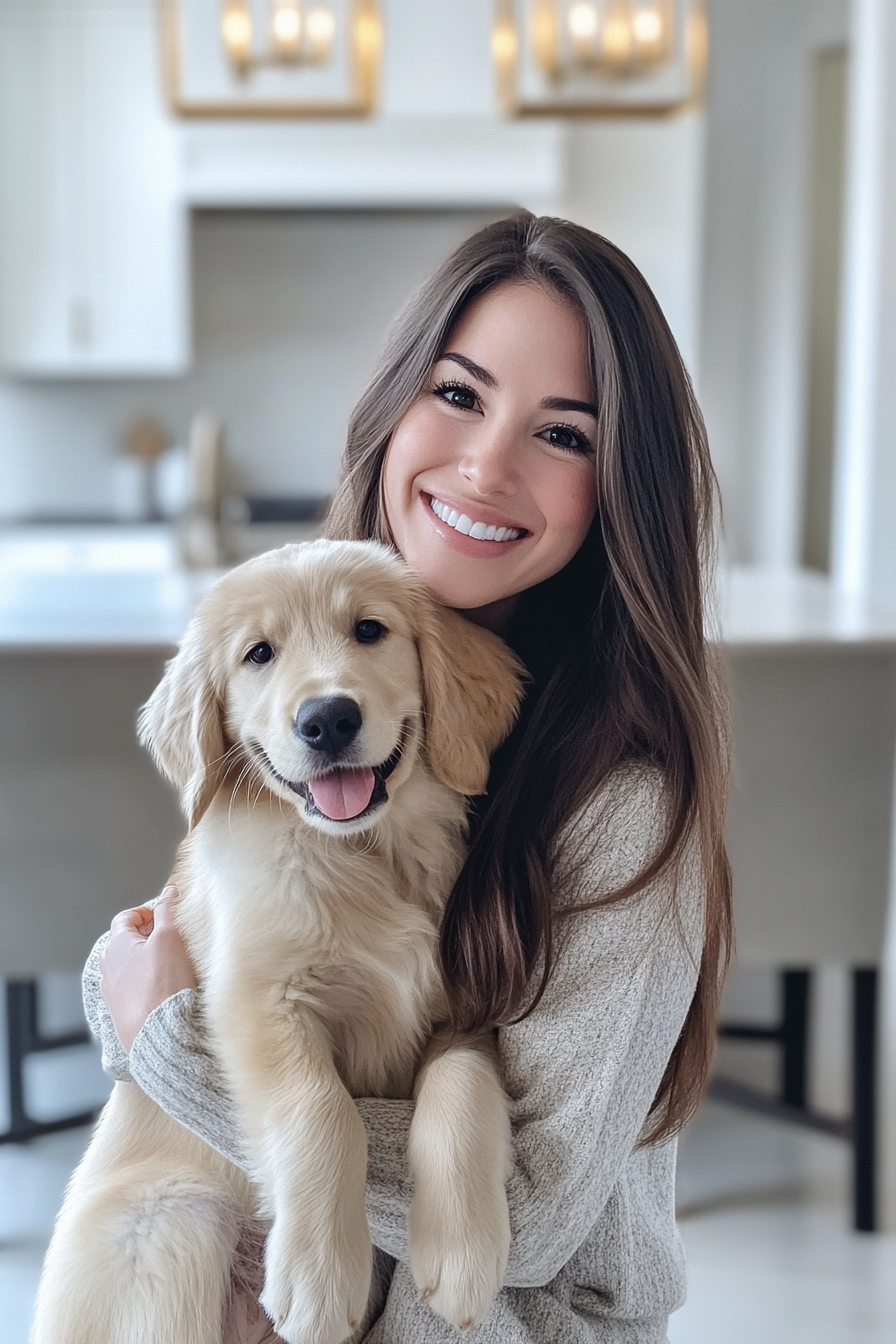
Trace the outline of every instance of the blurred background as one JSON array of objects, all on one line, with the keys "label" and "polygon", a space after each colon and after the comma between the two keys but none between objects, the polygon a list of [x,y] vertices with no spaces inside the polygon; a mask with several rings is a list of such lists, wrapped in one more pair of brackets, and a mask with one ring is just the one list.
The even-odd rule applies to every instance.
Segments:
[{"label": "blurred background", "polygon": [[189,0],[0,0],[0,977],[0,1340],[24,1344],[42,1256],[65,1183],[109,1086],[83,1030],[78,971],[113,913],[158,892],[182,829],[174,800],[134,742],[134,722],[203,589],[230,563],[317,531],[335,482],[347,421],[391,316],[457,241],[520,206],[574,220],[609,237],[641,267],[667,315],[704,407],[724,508],[718,627],[732,683],[736,739],[729,836],[737,886],[738,955],[730,978],[711,1099],[682,1141],[680,1215],[692,1265],[690,1300],[672,1319],[672,1344],[878,1344],[896,1331],[896,945],[891,914],[896,680],[896,174],[895,0]]}]

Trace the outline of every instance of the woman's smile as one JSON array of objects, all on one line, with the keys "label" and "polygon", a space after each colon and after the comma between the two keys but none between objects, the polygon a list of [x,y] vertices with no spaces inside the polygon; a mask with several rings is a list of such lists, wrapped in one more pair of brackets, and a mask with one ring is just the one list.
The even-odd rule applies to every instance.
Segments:
[{"label": "woman's smile", "polygon": [[441,602],[469,612],[499,604],[556,573],[580,548],[596,511],[595,445],[597,420],[584,327],[575,309],[535,284],[508,283],[487,292],[469,306],[448,337],[448,347],[434,366],[428,387],[402,418],[392,436],[383,473],[385,508],[393,538],[400,552]]},{"label": "woman's smile", "polygon": [[[455,498],[448,500],[423,494],[420,498],[427,503],[432,513],[439,522],[456,534],[458,538],[467,538],[478,543],[497,543],[501,549],[508,543],[522,539],[528,534],[528,530],[502,514],[498,514],[480,501],[472,502]],[[500,550],[488,550],[481,546],[478,550],[471,550],[471,554],[501,554]]]}]

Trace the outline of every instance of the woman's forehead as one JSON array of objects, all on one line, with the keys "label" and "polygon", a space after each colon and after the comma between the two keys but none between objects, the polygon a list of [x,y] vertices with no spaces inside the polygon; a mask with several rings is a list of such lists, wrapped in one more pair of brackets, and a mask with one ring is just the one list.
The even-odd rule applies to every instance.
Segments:
[{"label": "woman's forehead", "polygon": [[590,397],[593,381],[588,328],[583,316],[574,304],[547,286],[532,281],[516,280],[503,282],[472,299],[452,326],[438,358],[448,360],[458,354],[488,375],[480,381],[498,384],[516,369],[524,378],[540,374],[557,387],[551,387],[551,394]]}]

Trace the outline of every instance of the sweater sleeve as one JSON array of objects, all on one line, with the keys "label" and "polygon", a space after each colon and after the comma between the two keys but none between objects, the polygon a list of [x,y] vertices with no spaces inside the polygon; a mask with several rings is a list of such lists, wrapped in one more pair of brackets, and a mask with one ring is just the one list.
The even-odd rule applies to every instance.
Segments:
[{"label": "sweater sleeve", "polygon": [[[694,845],[674,870],[668,870],[632,899],[559,920],[553,973],[538,1008],[522,1022],[499,1032],[499,1056],[511,1106],[514,1157],[507,1189],[512,1233],[505,1285],[531,1288],[549,1283],[576,1252],[600,1216],[635,1147],[685,1019],[695,988],[703,933],[704,883]],[[574,905],[619,888],[642,870],[663,839],[665,817],[662,780],[657,772],[627,769],[586,809],[571,829],[563,851],[582,860],[576,875],[568,875],[563,894]],[[405,1102],[367,1102],[363,1113],[369,1132],[368,1209],[374,1242],[394,1257],[407,1263],[406,1215],[411,1193],[406,1156],[412,1108]]]},{"label": "sweater sleeve", "polygon": [[102,1064],[104,1071],[119,1081],[129,1081],[131,1077],[127,1054],[118,1038],[107,1006],[101,994],[100,958],[109,940],[110,932],[106,931],[95,944],[86,962],[82,976],[82,997],[85,1016],[91,1031],[102,1047]]}]

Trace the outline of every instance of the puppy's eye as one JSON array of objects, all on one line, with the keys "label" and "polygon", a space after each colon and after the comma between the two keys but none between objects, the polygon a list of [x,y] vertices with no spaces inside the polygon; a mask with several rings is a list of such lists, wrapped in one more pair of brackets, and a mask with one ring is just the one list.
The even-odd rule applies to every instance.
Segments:
[{"label": "puppy's eye", "polygon": [[251,648],[243,661],[257,665],[261,665],[269,663],[274,658],[274,651],[271,645],[266,642],[260,642]]},{"label": "puppy's eye", "polygon": [[373,643],[378,641],[387,633],[386,628],[381,622],[373,619],[364,619],[357,622],[354,628],[354,635],[357,641],[363,643]]}]

